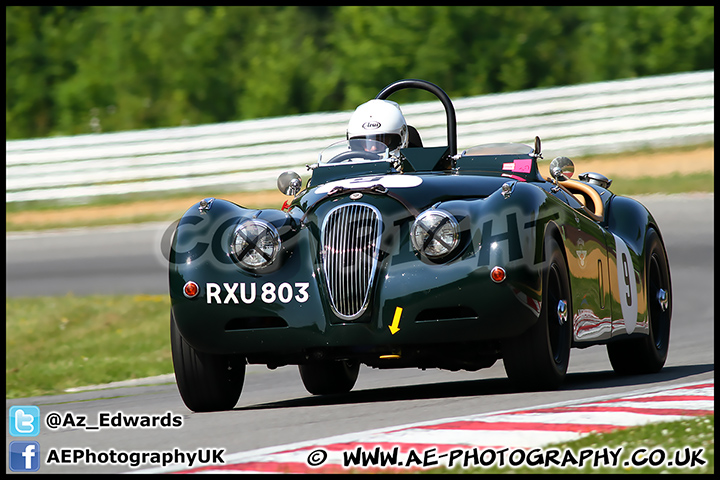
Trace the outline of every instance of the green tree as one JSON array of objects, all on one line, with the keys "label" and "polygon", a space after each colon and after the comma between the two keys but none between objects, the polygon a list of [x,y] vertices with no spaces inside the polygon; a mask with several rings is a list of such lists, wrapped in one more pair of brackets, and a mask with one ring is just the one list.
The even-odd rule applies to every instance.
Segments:
[{"label": "green tree", "polygon": [[[241,92],[237,101],[237,112],[241,118],[250,118],[304,113],[324,104],[311,94],[309,87],[316,70],[322,63],[320,51],[318,47],[322,40],[317,36],[318,22],[311,8],[289,7],[256,7],[253,17],[252,34],[243,47],[244,58],[243,63],[245,67],[242,73]],[[242,13],[247,13],[247,7],[243,7]]]},{"label": "green tree", "polygon": [[53,134],[58,113],[62,110],[55,102],[55,87],[60,80],[72,74],[74,70],[73,58],[78,52],[74,35],[73,24],[83,13],[85,7],[30,7],[8,6],[6,10],[6,136],[10,138],[29,136],[45,136]]},{"label": "green tree", "polygon": [[[349,110],[375,96],[381,88],[400,78],[421,78],[437,84],[454,97],[714,68],[714,6],[462,6],[189,6],[31,7],[7,6],[6,11],[6,138],[20,138],[180,126],[320,111]],[[427,92],[402,91],[392,98],[402,103],[432,99]]]}]

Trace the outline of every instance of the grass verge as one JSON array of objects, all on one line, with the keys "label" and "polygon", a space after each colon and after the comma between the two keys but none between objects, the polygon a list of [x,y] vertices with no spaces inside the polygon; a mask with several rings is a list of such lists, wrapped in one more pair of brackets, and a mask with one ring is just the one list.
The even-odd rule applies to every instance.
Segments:
[{"label": "grass verge", "polygon": [[76,296],[69,295],[61,297],[6,298],[6,399],[60,393],[67,388],[172,373],[169,326],[170,301],[167,295]]},{"label": "grass verge", "polygon": [[664,176],[652,177],[641,177],[633,179],[624,179],[615,182],[611,185],[610,190],[617,195],[630,196],[660,193],[665,194],[674,194],[696,192],[714,192],[714,172],[702,172],[693,174],[673,174]]},{"label": "grass verge", "polygon": [[[239,191],[226,187],[206,187],[176,192],[152,192],[50,201],[6,202],[6,231],[24,231],[115,225],[148,222],[171,222],[178,219],[187,209],[201,199],[211,196],[228,200],[250,208],[279,208],[287,198],[277,190],[263,191]],[[670,194],[694,192],[714,192],[714,142],[708,144],[581,157],[575,159],[576,172],[595,171],[603,173],[614,180],[611,191],[621,195],[637,195],[651,193],[663,193]],[[544,160],[539,163],[542,177],[547,177],[550,160]]]},{"label": "grass verge", "polygon": [[[174,197],[163,200],[138,200],[118,199],[111,205],[103,202],[80,206],[57,205],[52,206],[45,204],[31,205],[7,204],[6,209],[6,232],[117,225],[147,222],[171,222],[178,219],[188,208],[201,199],[202,195],[191,197]],[[616,179],[611,186],[611,192],[620,195],[629,196],[656,193],[671,194],[693,192],[714,192],[714,172],[705,172],[685,175],[679,174],[629,179]],[[250,208],[279,208],[285,198],[277,192],[259,192],[236,193],[225,196],[217,194],[218,198],[225,198]]]}]

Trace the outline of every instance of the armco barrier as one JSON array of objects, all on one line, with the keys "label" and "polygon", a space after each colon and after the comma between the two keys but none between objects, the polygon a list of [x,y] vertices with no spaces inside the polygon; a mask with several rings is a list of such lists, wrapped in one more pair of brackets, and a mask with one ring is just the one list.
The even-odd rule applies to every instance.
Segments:
[{"label": "armco barrier", "polygon": [[[143,192],[179,191],[205,187],[241,190],[273,189],[279,173],[294,168],[302,175],[306,165],[316,162],[319,151],[329,144],[343,139],[351,111],[300,115],[196,126],[11,141],[6,141],[6,202],[65,199]],[[458,125],[458,150],[485,143],[512,142],[532,144],[536,135],[542,139],[545,161],[559,155],[572,156],[619,152],[648,147],[662,147],[706,143],[714,140],[714,71],[704,71],[454,99]],[[446,145],[445,115],[440,101],[400,105],[408,122],[417,128],[426,146]]]}]

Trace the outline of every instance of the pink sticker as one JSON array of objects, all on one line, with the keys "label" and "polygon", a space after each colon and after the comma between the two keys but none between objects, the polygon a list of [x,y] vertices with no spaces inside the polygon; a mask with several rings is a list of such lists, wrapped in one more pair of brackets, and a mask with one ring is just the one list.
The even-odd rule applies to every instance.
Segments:
[{"label": "pink sticker", "polygon": [[528,159],[517,159],[510,163],[503,163],[502,170],[506,171],[510,171],[520,173],[530,173],[532,165],[532,160]]},{"label": "pink sticker", "polygon": [[532,165],[532,159],[516,159],[514,161],[513,172],[524,173],[530,173]]}]

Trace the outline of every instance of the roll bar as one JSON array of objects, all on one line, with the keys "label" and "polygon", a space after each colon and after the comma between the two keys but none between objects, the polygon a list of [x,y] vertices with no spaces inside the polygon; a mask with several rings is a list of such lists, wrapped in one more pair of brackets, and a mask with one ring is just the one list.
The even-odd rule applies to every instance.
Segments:
[{"label": "roll bar", "polygon": [[449,152],[450,157],[457,155],[457,125],[454,107],[448,95],[438,86],[428,81],[416,79],[404,79],[392,83],[379,92],[376,98],[383,100],[388,98],[391,94],[404,89],[414,88],[428,91],[434,94],[442,103],[445,109],[447,121],[447,136]]}]

